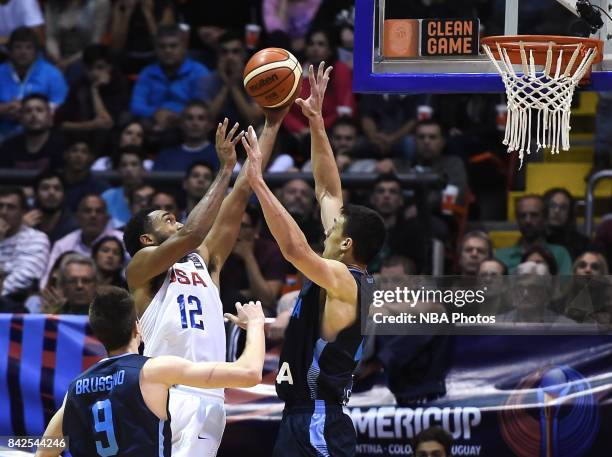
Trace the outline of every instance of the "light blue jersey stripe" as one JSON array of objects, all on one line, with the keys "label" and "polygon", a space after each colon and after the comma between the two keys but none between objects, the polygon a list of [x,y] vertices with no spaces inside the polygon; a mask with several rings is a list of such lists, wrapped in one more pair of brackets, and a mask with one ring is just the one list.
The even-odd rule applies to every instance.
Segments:
[{"label": "light blue jersey stripe", "polygon": [[315,400],[315,406],[313,414],[311,418],[309,429],[310,443],[316,450],[318,456],[329,457],[328,449],[324,434],[325,421],[326,417],[324,400]]},{"label": "light blue jersey stripe", "polygon": [[159,444],[159,457],[164,457],[164,445],[165,441],[164,430],[165,420],[160,420],[159,423],[159,438],[158,436]]}]

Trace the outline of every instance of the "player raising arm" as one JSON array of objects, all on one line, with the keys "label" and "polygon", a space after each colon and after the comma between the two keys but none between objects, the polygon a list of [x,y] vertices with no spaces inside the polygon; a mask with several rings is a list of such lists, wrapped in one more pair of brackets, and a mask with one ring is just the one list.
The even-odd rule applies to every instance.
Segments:
[{"label": "player raising arm", "polygon": [[326,136],[321,112],[324,94],[329,78],[330,69],[325,70],[322,62],[315,77],[312,65],[309,74],[312,95],[306,100],[296,100],[309,120],[312,140],[312,160],[317,198],[321,206],[321,215],[326,237],[323,256],[318,255],[311,249],[299,227],[264,182],[262,172],[262,156],[254,130],[250,127],[242,140],[249,157],[246,167],[246,175],[261,204],[266,221],[284,256],[307,278],[300,292],[286,332],[276,380],[276,389],[280,398],[285,401],[285,408],[273,456],[316,456],[321,455],[346,456],[355,454],[356,436],[350,418],[342,412],[342,406],[348,399],[352,385],[352,373],[360,357],[362,341],[360,319],[361,281],[372,282],[365,266],[375,257],[384,242],[385,228],[381,217],[375,212],[362,206],[343,205],[339,174]]},{"label": "player raising arm", "polygon": [[[68,437],[69,449],[73,457],[125,455],[170,455],[170,419],[167,408],[169,389],[174,383],[203,388],[228,387],[246,387],[258,384],[261,379],[265,353],[264,318],[260,303],[236,304],[237,316],[228,316],[247,328],[246,348],[237,362],[194,363],[179,357],[169,356],[150,358],[138,355],[140,332],[133,301],[127,291],[116,287],[104,287],[90,306],[90,321],[94,334],[105,346],[108,356],[75,379],[70,385],[62,406],[53,417],[45,432],[45,438]],[[59,456],[62,450],[41,450],[35,456]]]}]

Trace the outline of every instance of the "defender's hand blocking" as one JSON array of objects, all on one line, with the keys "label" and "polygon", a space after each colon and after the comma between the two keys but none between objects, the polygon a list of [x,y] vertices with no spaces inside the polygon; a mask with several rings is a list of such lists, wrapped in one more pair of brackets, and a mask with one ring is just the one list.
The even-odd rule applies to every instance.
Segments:
[{"label": "defender's hand blocking", "polygon": [[309,65],[309,78],[311,93],[308,99],[304,100],[300,98],[296,99],[295,103],[302,109],[302,113],[308,118],[310,118],[322,115],[322,107],[324,96],[329,80],[329,76],[333,68],[331,66],[325,69],[325,62],[321,62],[319,65],[316,76],[314,74],[314,69],[313,65]]},{"label": "defender's hand blocking", "polygon": [[225,313],[224,316],[235,324],[244,329],[246,328],[248,323],[255,324],[264,324],[265,318],[260,301],[255,302],[251,301],[242,305],[238,302],[236,302],[237,316],[229,313]]},{"label": "defender's hand blocking", "polygon": [[249,126],[248,131],[242,138],[242,143],[248,155],[248,160],[245,165],[246,167],[246,175],[249,182],[252,186],[257,180],[262,178],[262,154],[260,150],[256,133],[252,126]]},{"label": "defender's hand blocking", "polygon": [[229,165],[233,168],[237,160],[235,146],[244,134],[244,131],[240,132],[237,136],[234,136],[240,124],[236,122],[230,131],[226,134],[229,121],[226,117],[223,122],[218,124],[216,133],[215,146],[217,154],[222,166]]}]

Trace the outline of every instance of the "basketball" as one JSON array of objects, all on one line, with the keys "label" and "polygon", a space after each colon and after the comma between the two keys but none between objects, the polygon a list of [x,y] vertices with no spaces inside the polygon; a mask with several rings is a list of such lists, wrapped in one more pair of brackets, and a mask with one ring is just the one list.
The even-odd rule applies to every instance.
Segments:
[{"label": "basketball", "polygon": [[302,68],[297,59],[287,50],[279,48],[266,48],[253,55],[246,65],[244,72],[244,86],[248,94],[263,108],[281,108],[293,102],[300,92],[302,81]]}]

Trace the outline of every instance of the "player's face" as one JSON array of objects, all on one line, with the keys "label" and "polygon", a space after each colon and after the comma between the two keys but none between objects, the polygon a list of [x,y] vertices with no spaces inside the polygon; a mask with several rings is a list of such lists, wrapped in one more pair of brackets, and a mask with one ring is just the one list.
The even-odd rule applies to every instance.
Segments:
[{"label": "player's face", "polygon": [[156,210],[149,216],[152,222],[154,241],[154,245],[158,245],[162,243],[171,236],[178,232],[184,225],[176,220],[175,215],[169,212],[160,210]]},{"label": "player's face", "polygon": [[325,236],[323,258],[339,260],[342,256],[344,252],[341,249],[341,245],[346,238],[344,235],[344,225],[345,221],[344,216],[340,215],[335,219],[333,227],[326,232]]}]

